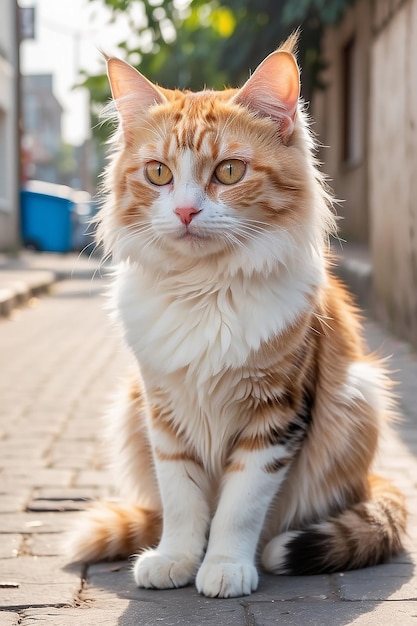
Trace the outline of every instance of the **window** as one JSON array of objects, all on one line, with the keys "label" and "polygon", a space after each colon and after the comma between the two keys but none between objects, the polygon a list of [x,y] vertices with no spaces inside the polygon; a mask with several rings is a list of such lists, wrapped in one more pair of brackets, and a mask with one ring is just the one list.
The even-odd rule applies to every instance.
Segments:
[{"label": "window", "polygon": [[0,108],[0,163],[3,165],[0,168],[0,210],[6,210],[8,205],[7,201],[7,158],[10,158],[10,155],[7,155],[7,143],[6,130],[7,117],[5,111]]},{"label": "window", "polygon": [[364,80],[366,83],[366,58],[362,64],[359,54],[358,46],[355,38],[350,38],[342,48],[341,59],[341,92],[342,96],[341,103],[342,110],[341,129],[341,159],[344,164],[354,166],[359,164],[363,156],[363,140],[365,108],[364,101]]},{"label": "window", "polygon": [[354,160],[354,126],[355,104],[354,98],[355,78],[354,72],[355,68],[354,60],[355,44],[354,38],[351,38],[345,45],[342,50],[342,156],[342,161],[349,163]]}]

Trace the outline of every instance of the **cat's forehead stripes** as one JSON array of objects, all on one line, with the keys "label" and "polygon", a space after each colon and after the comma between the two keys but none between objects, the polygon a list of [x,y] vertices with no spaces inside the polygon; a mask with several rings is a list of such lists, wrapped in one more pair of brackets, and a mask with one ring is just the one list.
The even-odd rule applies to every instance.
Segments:
[{"label": "cat's forehead stripes", "polygon": [[217,158],[219,141],[222,133],[218,131],[227,124],[227,119],[230,114],[227,110],[219,106],[220,97],[214,92],[205,93],[201,92],[196,94],[188,93],[179,98],[172,103],[169,118],[169,122],[172,127],[172,132],[168,140],[170,145],[174,140],[177,149],[184,149],[188,148],[197,151],[210,149],[213,158]]}]

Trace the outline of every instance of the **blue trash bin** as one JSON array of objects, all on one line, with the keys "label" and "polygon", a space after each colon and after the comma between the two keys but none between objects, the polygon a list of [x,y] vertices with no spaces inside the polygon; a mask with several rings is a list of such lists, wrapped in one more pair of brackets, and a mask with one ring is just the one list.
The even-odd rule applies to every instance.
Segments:
[{"label": "blue trash bin", "polygon": [[21,233],[24,246],[43,251],[66,253],[72,250],[73,232],[73,214],[74,203],[72,198],[74,191],[69,187],[36,181],[29,181],[21,191]]}]

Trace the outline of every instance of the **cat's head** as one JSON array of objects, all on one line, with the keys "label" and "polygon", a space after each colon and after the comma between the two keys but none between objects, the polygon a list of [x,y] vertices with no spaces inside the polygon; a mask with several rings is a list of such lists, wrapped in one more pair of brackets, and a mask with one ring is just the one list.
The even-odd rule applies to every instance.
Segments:
[{"label": "cat's head", "polygon": [[175,269],[205,260],[225,258],[229,266],[251,272],[261,270],[279,263],[287,264],[289,258],[312,246],[320,248],[331,220],[326,193],[312,159],[312,143],[299,102],[300,83],[298,66],[288,44],[268,56],[240,89],[193,92],[166,89],[156,86],[125,62],[115,58],[107,58],[109,79],[120,122],[116,150],[107,173],[108,200],[103,212],[100,234],[115,258]]}]

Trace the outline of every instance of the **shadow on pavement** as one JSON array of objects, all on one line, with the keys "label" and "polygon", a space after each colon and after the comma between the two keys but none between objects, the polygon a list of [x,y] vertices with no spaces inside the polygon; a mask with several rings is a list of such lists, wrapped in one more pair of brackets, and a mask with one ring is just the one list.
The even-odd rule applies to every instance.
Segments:
[{"label": "shadow on pavement", "polygon": [[[392,612],[392,623],[397,623],[404,611],[414,603],[406,602],[415,597],[415,589],[408,583],[413,574],[412,558],[405,554],[401,559],[393,563],[342,574],[327,576],[284,577],[262,575],[258,591],[250,596],[230,599],[211,599],[200,596],[194,587],[164,591],[139,589],[135,587],[129,562],[105,563],[88,566],[82,599],[110,612],[120,626],[154,626],[161,622],[164,626],[187,625],[229,626],[239,624],[294,626],[320,625],[344,626],[372,612],[373,618],[381,610]],[[367,618],[363,623],[369,624]]]}]

